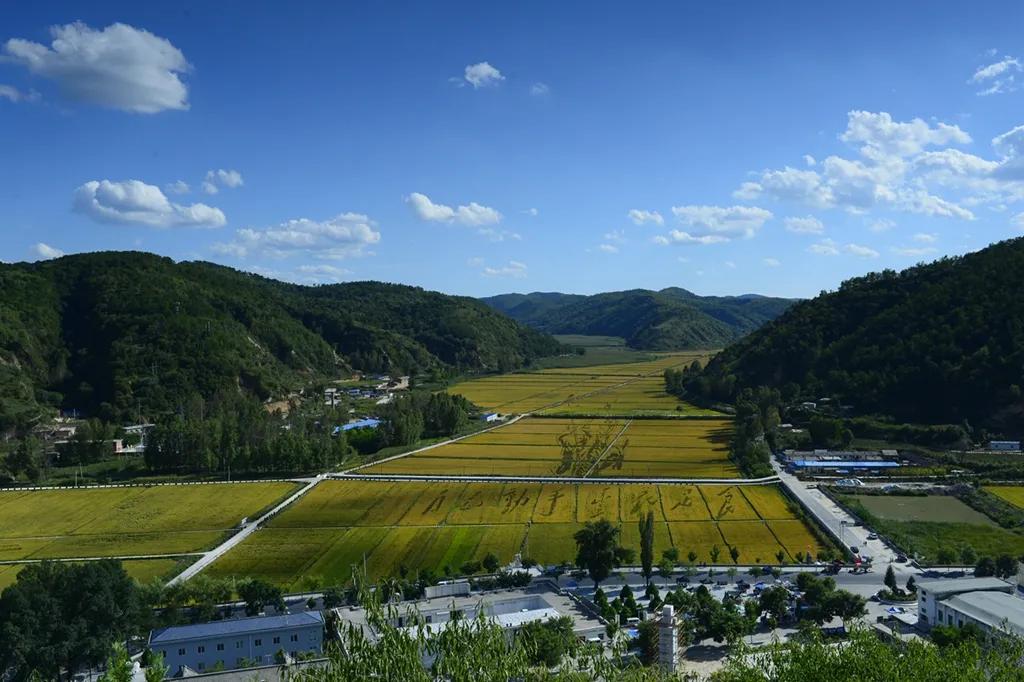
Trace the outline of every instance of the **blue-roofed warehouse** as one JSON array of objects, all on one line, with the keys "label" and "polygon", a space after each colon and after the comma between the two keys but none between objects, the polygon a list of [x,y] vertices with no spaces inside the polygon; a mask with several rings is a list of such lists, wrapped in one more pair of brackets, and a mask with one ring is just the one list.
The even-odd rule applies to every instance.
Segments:
[{"label": "blue-roofed warehouse", "polygon": [[333,433],[345,432],[357,429],[373,429],[378,428],[381,423],[381,420],[373,418],[367,418],[360,420],[354,421],[341,426],[337,426],[333,429]]},{"label": "blue-roofed warehouse", "polygon": [[323,653],[324,621],[322,612],[314,612],[239,619],[170,627],[154,630],[150,633],[149,646],[154,652],[162,653],[170,675],[179,675],[185,667],[197,672],[209,670],[221,664],[225,670],[251,665],[273,663],[277,652],[282,651],[293,658],[300,652]]},{"label": "blue-roofed warehouse", "polygon": [[874,451],[842,451],[816,450],[814,451],[789,451],[783,454],[783,459],[788,470],[796,472],[801,471],[807,472],[816,471],[840,472],[847,470],[856,470],[860,472],[879,471],[885,469],[893,469],[901,466],[898,453],[894,450]]}]

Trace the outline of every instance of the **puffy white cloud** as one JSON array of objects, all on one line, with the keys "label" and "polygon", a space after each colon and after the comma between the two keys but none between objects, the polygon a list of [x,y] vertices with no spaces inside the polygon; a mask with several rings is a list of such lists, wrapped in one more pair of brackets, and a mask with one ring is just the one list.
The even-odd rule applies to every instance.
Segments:
[{"label": "puffy white cloud", "polygon": [[673,229],[666,236],[660,235],[654,237],[653,241],[657,244],[662,245],[677,244],[700,245],[708,245],[727,242],[730,239],[721,235],[702,235],[696,236],[684,231]]},{"label": "puffy white cloud", "polygon": [[542,82],[534,82],[530,87],[530,94],[534,96],[542,96],[548,94],[550,91],[550,87],[546,84]]},{"label": "puffy white cloud", "polygon": [[208,194],[217,194],[220,187],[235,188],[242,186],[244,183],[241,173],[235,170],[216,169],[207,171],[202,186],[203,191]]},{"label": "puffy white cloud", "polygon": [[672,207],[672,212],[683,226],[694,228],[728,238],[742,237],[747,238],[752,237],[773,214],[769,211],[758,207],[738,206],[727,207],[708,205],[686,205]]},{"label": "puffy white cloud", "polygon": [[52,41],[50,46],[22,39],[9,39],[4,46],[7,60],[24,66],[35,75],[53,80],[65,96],[81,102],[138,113],[154,113],[166,110],[183,110],[188,108],[187,88],[179,77],[191,68],[181,51],[167,40],[144,30],[120,23],[113,24],[99,31],[79,22],[51,28]]},{"label": "puffy white cloud", "polygon": [[605,253],[614,254],[619,252],[619,248],[613,244],[603,243],[598,246],[599,250]]},{"label": "puffy white cloud", "polygon": [[906,122],[895,122],[888,112],[871,112],[854,110],[848,113],[847,129],[840,135],[840,139],[850,144],[861,143],[860,151],[866,158],[877,159],[891,156],[907,157],[921,152],[925,147],[949,144],[966,144],[971,142],[971,137],[957,126],[939,122],[934,128],[918,117]]},{"label": "puffy white cloud", "polygon": [[805,163],[809,167],[814,167],[817,163],[815,157],[809,154],[803,155],[803,159]]},{"label": "puffy white cloud", "polygon": [[176,194],[180,195],[189,193],[191,188],[185,181],[179,180],[164,185],[164,191],[169,194]]},{"label": "puffy white cloud", "polygon": [[495,209],[473,202],[453,208],[447,205],[434,203],[425,195],[414,191],[406,197],[406,201],[420,219],[435,222],[455,222],[469,226],[480,226],[500,223],[502,214]]},{"label": "puffy white cloud", "polygon": [[912,239],[917,242],[930,244],[937,242],[938,235],[934,233],[917,233],[913,235]]},{"label": "puffy white cloud", "polygon": [[636,225],[641,225],[648,222],[660,225],[664,225],[664,217],[657,211],[652,211],[637,209],[631,209],[627,214],[629,219]]},{"label": "puffy white cloud", "polygon": [[876,258],[879,256],[879,252],[869,247],[852,243],[845,245],[844,250],[848,253],[859,257],[870,258]]},{"label": "puffy white cloud", "polygon": [[539,215],[539,210],[536,208],[532,207],[523,211],[523,213],[532,217],[535,217]]},{"label": "puffy white cloud", "polygon": [[368,248],[380,241],[381,234],[376,228],[376,223],[366,215],[348,212],[324,221],[316,221],[304,218],[290,220],[275,226],[263,228],[244,228],[236,231],[234,241],[214,244],[213,249],[216,253],[241,258],[258,255],[280,258],[296,255],[305,255],[320,259],[335,260],[366,255]]},{"label": "puffy white cloud", "polygon": [[803,217],[787,217],[784,221],[785,228],[787,231],[799,234],[824,234],[824,225],[819,219],[811,215]]},{"label": "puffy white cloud", "polygon": [[499,70],[485,61],[483,62],[465,66],[463,79],[476,89],[489,86],[496,85],[506,79]]},{"label": "puffy white cloud", "polygon": [[64,251],[44,243],[40,242],[32,246],[31,251],[39,260],[48,260],[58,258],[65,255]]},{"label": "puffy white cloud", "polygon": [[765,196],[784,201],[791,201],[817,208],[829,208],[835,204],[832,192],[818,172],[811,170],[801,170],[787,166],[780,170],[768,170],[763,172],[757,182],[745,182],[732,194],[735,198],[743,200],[752,200]]},{"label": "puffy white cloud", "polygon": [[781,263],[778,259],[770,257],[761,259],[763,264],[768,267],[780,267]]},{"label": "puffy white cloud", "polygon": [[982,87],[976,94],[984,96],[1014,91],[1020,87],[1016,76],[1023,70],[1019,59],[1006,55],[999,61],[978,68],[968,82]]},{"label": "puffy white cloud", "polygon": [[145,225],[156,227],[192,226],[197,227],[221,227],[227,222],[222,210],[200,203],[185,205],[170,202],[159,187],[137,180],[115,181],[104,180],[86,182],[74,191],[73,206],[75,210],[100,222]]},{"label": "puffy white cloud", "polygon": [[831,239],[825,239],[809,246],[807,250],[811,253],[819,255],[834,256],[839,255],[839,249],[835,241]]},{"label": "puffy white cloud", "polygon": [[12,102],[31,102],[38,101],[40,97],[39,93],[33,90],[25,93],[12,86],[4,84],[0,84],[0,99],[6,99]]},{"label": "puffy white cloud", "polygon": [[487,266],[483,258],[477,257],[469,259],[468,263],[470,267],[480,270],[482,276],[491,277],[500,277],[523,278],[527,277],[527,265],[519,261],[509,260],[505,266]]},{"label": "puffy white cloud", "polygon": [[343,281],[352,274],[351,270],[328,264],[305,264],[299,266],[295,269],[299,279],[304,282],[313,284],[334,283]]}]

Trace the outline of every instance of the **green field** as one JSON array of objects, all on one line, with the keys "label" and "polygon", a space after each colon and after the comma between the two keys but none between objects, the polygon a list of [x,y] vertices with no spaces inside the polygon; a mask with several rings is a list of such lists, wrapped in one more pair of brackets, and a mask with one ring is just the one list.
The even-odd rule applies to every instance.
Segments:
[{"label": "green field", "polygon": [[485,483],[398,483],[354,481],[325,481],[209,568],[207,573],[217,576],[258,576],[296,590],[346,581],[354,565],[365,566],[373,579],[407,570],[429,569],[442,577],[446,567],[456,574],[463,563],[494,553],[505,563],[518,552],[549,564],[574,559],[575,545],[572,537],[585,521],[606,518],[622,525],[624,543],[638,551],[637,520],[649,509],[656,517],[656,545],[661,549],[676,545],[684,558],[692,548],[706,562],[713,543],[722,549],[719,563],[730,563],[727,548],[732,543],[740,549],[740,563],[775,563],[775,553],[781,548],[791,560],[796,553],[823,549],[812,531],[799,520],[775,487],[760,488],[715,486]]},{"label": "green field", "polygon": [[15,491],[0,492],[0,560],[144,555],[197,552],[213,546],[243,519],[270,506],[297,488],[296,484],[277,482],[261,483],[217,484],[114,488]]},{"label": "green field", "polygon": [[[401,458],[368,467],[362,472],[377,474],[455,474],[462,475],[535,476],[584,475],[606,477],[727,478],[739,477],[739,472],[728,458],[728,443],[731,436],[731,422],[724,419],[658,420],[525,418],[514,423]],[[570,467],[563,463],[577,457],[594,466]]]},{"label": "green field", "polygon": [[955,497],[943,495],[923,496],[889,495],[836,495],[875,531],[890,538],[893,542],[910,554],[918,554],[925,563],[935,563],[940,549],[950,549],[958,554],[962,547],[969,545],[980,555],[996,556],[1007,553],[1016,556],[1024,554],[1024,533],[1000,527],[986,516],[968,506]]}]

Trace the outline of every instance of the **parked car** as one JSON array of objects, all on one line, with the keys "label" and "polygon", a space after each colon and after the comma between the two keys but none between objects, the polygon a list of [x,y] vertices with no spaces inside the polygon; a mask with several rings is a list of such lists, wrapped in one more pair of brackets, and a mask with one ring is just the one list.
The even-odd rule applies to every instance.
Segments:
[{"label": "parked car", "polygon": [[849,549],[854,555],[859,555],[860,551],[859,547],[854,545],[851,545]]},{"label": "parked car", "polygon": [[686,575],[682,575],[682,576],[677,577],[675,581],[678,584],[687,584],[690,582],[690,578]]},{"label": "parked car", "polygon": [[908,556],[902,553],[898,553],[895,558],[896,562],[903,563],[904,563],[908,561]]},{"label": "parked car", "polygon": [[878,540],[878,535],[875,533],[870,533],[867,537],[868,540]]}]

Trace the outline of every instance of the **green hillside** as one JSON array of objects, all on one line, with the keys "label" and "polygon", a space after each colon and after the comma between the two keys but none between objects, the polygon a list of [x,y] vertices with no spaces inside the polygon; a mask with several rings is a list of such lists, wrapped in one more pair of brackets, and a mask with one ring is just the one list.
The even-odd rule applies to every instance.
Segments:
[{"label": "green hillside", "polygon": [[792,300],[754,296],[728,297],[702,297],[680,288],[667,288],[657,292],[642,289],[585,296],[555,293],[508,294],[482,299],[486,303],[513,318],[540,330],[556,334],[580,334],[618,336],[624,338],[629,346],[640,349],[658,350],[719,348],[737,339],[777,316],[792,304]]},{"label": "green hillside", "polygon": [[513,369],[562,348],[555,340],[499,314],[474,299],[448,296],[412,287],[370,282],[311,287],[287,284],[204,262],[177,262],[147,253],[92,253],[38,263],[0,264],[0,431],[29,422],[44,408],[73,408],[109,419],[140,415],[150,417],[176,410],[190,397],[236,387],[262,398],[280,396],[313,380],[345,376],[352,370],[406,372],[436,368],[466,371]]},{"label": "green hillside", "polygon": [[884,271],[844,282],[838,290],[795,305],[780,317],[720,353],[689,386],[689,390],[710,399],[729,400],[743,387],[765,385],[780,388],[786,397],[837,397],[860,412],[887,415],[900,420],[933,423],[958,423],[965,418],[975,425],[991,425],[1019,434],[1024,426],[1024,294],[1024,238],[1002,242],[962,257],[944,259],[898,272]]}]

